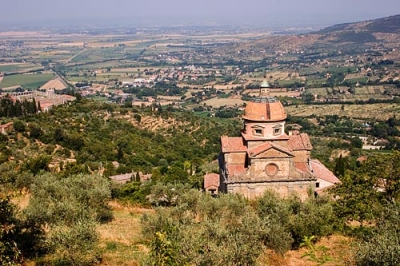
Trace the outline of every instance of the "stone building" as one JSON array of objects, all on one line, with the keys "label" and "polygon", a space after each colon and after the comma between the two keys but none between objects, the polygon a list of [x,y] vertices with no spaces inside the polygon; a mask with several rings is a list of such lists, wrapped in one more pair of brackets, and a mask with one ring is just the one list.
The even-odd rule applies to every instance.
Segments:
[{"label": "stone building", "polygon": [[302,199],[307,198],[310,191],[316,192],[340,182],[320,161],[309,158],[312,148],[308,134],[293,133],[285,134],[285,121],[287,116],[281,102],[274,98],[269,96],[269,86],[265,79],[260,87],[260,96],[252,101],[247,103],[243,117],[244,125],[240,137],[221,136],[221,151],[219,159],[220,171],[220,184],[219,191],[229,193],[236,193],[241,194],[250,199],[263,195],[266,190],[273,190],[283,197],[295,194]]}]

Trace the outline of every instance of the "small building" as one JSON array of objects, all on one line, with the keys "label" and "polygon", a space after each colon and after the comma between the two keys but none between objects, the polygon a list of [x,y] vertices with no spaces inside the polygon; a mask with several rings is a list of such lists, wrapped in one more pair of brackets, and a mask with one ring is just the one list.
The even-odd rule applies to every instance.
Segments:
[{"label": "small building", "polygon": [[210,193],[213,194],[211,195],[218,194],[220,185],[220,178],[219,174],[213,173],[209,173],[204,176],[204,187],[205,191]]},{"label": "small building", "polygon": [[108,177],[113,181],[113,182],[121,184],[124,184],[128,182],[132,181],[133,173],[128,173],[126,174],[116,175]]}]

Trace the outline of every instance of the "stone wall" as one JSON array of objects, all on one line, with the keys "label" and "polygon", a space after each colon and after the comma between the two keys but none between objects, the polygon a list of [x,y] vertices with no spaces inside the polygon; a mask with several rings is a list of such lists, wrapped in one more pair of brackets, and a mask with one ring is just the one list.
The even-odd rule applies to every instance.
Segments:
[{"label": "stone wall", "polygon": [[228,193],[237,193],[242,195],[249,199],[254,199],[261,196],[268,190],[275,191],[281,197],[286,198],[290,196],[294,195],[298,197],[302,200],[306,200],[309,196],[308,194],[310,190],[314,191],[316,181],[311,180],[309,181],[304,181],[282,182],[260,182],[236,183],[227,185],[227,189]]}]

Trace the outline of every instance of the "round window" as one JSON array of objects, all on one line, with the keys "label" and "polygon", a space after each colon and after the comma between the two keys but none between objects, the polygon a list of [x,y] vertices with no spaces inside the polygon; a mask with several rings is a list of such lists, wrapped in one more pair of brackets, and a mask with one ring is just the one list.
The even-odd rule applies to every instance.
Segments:
[{"label": "round window", "polygon": [[271,177],[275,176],[278,173],[279,169],[277,165],[273,163],[271,163],[267,165],[265,169],[266,174]]}]

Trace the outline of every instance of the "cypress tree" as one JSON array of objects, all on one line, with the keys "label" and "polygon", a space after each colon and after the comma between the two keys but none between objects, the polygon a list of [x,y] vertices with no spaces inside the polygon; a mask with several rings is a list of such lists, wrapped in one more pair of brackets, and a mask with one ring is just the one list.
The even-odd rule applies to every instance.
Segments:
[{"label": "cypress tree", "polygon": [[334,172],[336,176],[341,176],[343,177],[345,173],[345,162],[342,156],[342,153],[336,161],[336,163],[335,167]]}]

